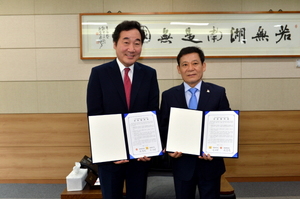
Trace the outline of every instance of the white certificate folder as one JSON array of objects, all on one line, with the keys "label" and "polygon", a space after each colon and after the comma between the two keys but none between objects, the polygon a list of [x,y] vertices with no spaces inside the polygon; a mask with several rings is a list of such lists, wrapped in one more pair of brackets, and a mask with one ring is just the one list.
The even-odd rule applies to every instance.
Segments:
[{"label": "white certificate folder", "polygon": [[239,115],[239,111],[207,111],[205,112],[196,110],[177,108],[172,107],[170,113],[170,117],[166,150],[169,152],[173,152],[177,151],[185,154],[200,155],[204,152],[205,154],[209,154],[213,157],[225,157],[238,158],[238,133]]},{"label": "white certificate folder", "polygon": [[202,133],[202,115],[203,117],[202,111],[197,111],[189,109],[174,108],[172,107],[170,111],[170,117],[169,122],[167,142],[166,149],[169,152],[174,152],[178,151],[187,154],[200,155]]},{"label": "white certificate folder", "polygon": [[122,114],[113,114],[111,115],[102,115],[90,116],[88,117],[89,123],[90,142],[91,148],[92,159],[93,163],[96,163],[112,161],[123,160],[127,159],[126,147],[123,128],[122,119]]},{"label": "white certificate folder", "polygon": [[162,155],[162,149],[156,114],[156,111],[148,111],[144,112],[132,113],[122,115],[122,114],[101,115],[91,116],[88,117],[89,123],[89,127],[91,150],[93,163],[97,163],[130,159],[135,159],[146,156],[148,157]]}]

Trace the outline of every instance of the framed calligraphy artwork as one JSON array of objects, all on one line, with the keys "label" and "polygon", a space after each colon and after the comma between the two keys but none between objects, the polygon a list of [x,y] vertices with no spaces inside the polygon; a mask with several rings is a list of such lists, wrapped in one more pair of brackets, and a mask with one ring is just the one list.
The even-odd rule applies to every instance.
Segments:
[{"label": "framed calligraphy artwork", "polygon": [[300,12],[252,12],[246,13],[240,12],[202,13],[114,13],[80,14],[80,43],[81,59],[109,59],[115,57],[115,52],[113,48],[112,34],[116,26],[121,22],[125,20],[136,20],[140,22],[145,32],[146,36],[143,46],[141,58],[175,58],[180,49],[187,46],[197,46],[203,49],[207,57],[215,58],[256,57],[300,57]]}]

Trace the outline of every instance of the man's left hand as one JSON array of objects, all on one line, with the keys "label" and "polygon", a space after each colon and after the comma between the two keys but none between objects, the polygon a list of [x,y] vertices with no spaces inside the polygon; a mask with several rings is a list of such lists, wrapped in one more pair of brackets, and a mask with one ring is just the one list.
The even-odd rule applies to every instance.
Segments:
[{"label": "man's left hand", "polygon": [[211,154],[208,154],[202,153],[202,156],[199,156],[199,158],[205,160],[211,161],[214,159],[209,155]]},{"label": "man's left hand", "polygon": [[151,158],[144,156],[145,157],[138,158],[137,161],[143,161],[144,162],[152,160],[151,159]]}]

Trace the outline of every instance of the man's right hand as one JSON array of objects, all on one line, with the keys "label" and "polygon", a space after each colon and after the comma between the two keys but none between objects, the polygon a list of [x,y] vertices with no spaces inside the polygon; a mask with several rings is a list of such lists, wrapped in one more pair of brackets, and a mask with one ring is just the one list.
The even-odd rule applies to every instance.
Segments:
[{"label": "man's right hand", "polygon": [[122,160],[114,162],[114,164],[121,164],[128,163],[130,161],[128,160]]},{"label": "man's right hand", "polygon": [[178,158],[182,156],[182,152],[179,152],[177,151],[173,153],[168,153],[168,155],[174,158]]}]

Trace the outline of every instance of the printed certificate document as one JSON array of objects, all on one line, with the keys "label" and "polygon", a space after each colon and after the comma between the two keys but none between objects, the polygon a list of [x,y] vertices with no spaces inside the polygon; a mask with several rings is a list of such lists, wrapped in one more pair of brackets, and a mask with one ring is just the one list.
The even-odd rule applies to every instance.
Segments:
[{"label": "printed certificate document", "polygon": [[203,117],[203,111],[177,108],[171,107],[169,126],[166,150],[169,152],[181,152],[186,154],[197,155],[204,153],[209,154],[213,157],[227,157],[238,158],[238,133],[239,115],[239,111],[209,111],[205,112]]},{"label": "printed certificate document", "polygon": [[88,117],[89,123],[90,141],[91,147],[91,151],[93,163],[97,163],[111,161],[125,160],[127,157],[125,141],[123,127],[122,114],[113,114],[111,115],[104,115],[90,116]]},{"label": "printed certificate document", "polygon": [[201,142],[202,120],[203,112],[201,111],[188,109],[184,109],[171,107],[169,124],[167,142],[166,151],[170,152],[174,152],[178,151],[187,154],[200,155],[201,149]]},{"label": "printed certificate document", "polygon": [[214,157],[229,157],[238,158],[238,133],[239,115],[239,111],[209,111],[205,113],[204,133],[203,136],[203,152],[210,155]]},{"label": "printed certificate document", "polygon": [[[97,163],[122,160],[128,159],[135,159],[146,156],[148,157],[162,155],[162,148],[156,113],[153,111],[147,111],[145,112],[141,112],[125,114],[124,117],[120,114],[90,116],[88,117],[89,123],[90,140],[92,157],[93,163]],[[124,131],[123,120],[124,118],[126,133]],[[126,145],[126,138],[128,145],[128,152]]]},{"label": "printed certificate document", "polygon": [[146,156],[148,157],[162,155],[162,148],[159,130],[157,120],[156,113],[151,111],[146,112],[130,113],[125,116],[125,122],[127,138],[129,151],[129,155],[130,159],[134,159]]}]

